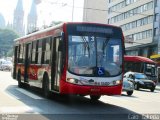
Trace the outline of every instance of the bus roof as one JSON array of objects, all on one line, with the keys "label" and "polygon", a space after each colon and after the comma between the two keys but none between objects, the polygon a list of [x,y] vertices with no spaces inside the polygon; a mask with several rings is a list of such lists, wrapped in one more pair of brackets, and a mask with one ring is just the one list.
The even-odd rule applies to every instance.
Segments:
[{"label": "bus roof", "polygon": [[131,56],[125,55],[124,57],[124,61],[138,62],[142,62],[155,64],[157,63],[152,60],[148,58],[140,56]]},{"label": "bus roof", "polygon": [[28,38],[37,34],[41,34],[41,33],[45,32],[58,28],[59,28],[65,23],[61,23],[61,24],[56,25],[48,28],[37,31],[24,36],[16,39],[13,41],[17,41],[25,38]]},{"label": "bus roof", "polygon": [[118,26],[116,26],[108,24],[95,23],[93,22],[94,23],[90,22],[64,22],[59,24],[45,29],[37,31],[32,33],[16,39],[13,41],[17,41],[31,37],[35,35],[50,31],[54,30],[55,29],[60,28],[65,24],[95,24],[99,25],[110,26],[116,28],[121,28]]}]

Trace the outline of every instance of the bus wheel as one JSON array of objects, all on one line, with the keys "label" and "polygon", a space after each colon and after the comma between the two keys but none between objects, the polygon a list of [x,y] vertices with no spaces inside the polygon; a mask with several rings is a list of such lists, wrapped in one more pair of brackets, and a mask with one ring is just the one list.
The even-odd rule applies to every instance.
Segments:
[{"label": "bus wheel", "polygon": [[90,95],[90,99],[93,101],[98,101],[96,100],[100,99],[101,96],[99,95]]},{"label": "bus wheel", "polygon": [[50,95],[49,90],[49,79],[47,74],[46,73],[43,77],[43,89],[42,87],[43,91],[43,94],[45,98],[49,98]]},{"label": "bus wheel", "polygon": [[18,85],[18,87],[22,88],[21,75],[20,70],[17,75]]}]

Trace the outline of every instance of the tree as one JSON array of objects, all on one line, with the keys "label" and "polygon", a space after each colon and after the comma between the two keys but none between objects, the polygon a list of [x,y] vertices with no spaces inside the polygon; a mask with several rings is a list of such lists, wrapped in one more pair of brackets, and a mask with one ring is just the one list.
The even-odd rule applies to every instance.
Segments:
[{"label": "tree", "polygon": [[13,40],[19,37],[18,34],[16,34],[13,30],[7,29],[0,29],[0,57],[4,56],[7,57],[11,57],[13,54]]}]

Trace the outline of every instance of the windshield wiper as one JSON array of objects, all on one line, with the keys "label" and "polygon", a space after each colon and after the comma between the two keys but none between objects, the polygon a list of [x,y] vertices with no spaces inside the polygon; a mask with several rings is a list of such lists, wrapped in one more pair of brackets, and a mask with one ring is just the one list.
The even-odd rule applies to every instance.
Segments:
[{"label": "windshield wiper", "polygon": [[90,58],[90,49],[89,44],[84,36],[81,36],[84,43],[85,49],[87,48],[89,55]]},{"label": "windshield wiper", "polygon": [[103,45],[103,53],[104,55],[104,51],[107,46],[110,39],[109,37],[106,37],[106,39]]}]

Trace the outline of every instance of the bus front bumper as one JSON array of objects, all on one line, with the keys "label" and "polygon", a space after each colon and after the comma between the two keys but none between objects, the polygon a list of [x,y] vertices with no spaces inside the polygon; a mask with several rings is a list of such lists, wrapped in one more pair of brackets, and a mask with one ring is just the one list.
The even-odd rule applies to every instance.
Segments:
[{"label": "bus front bumper", "polygon": [[70,94],[85,95],[121,95],[122,88],[122,84],[114,86],[93,86],[79,85],[73,84],[63,81],[61,81],[60,94]]}]

